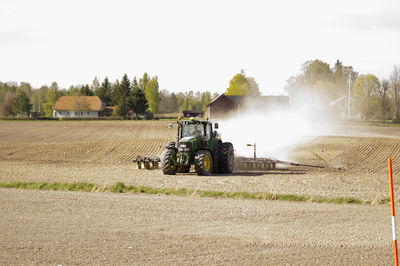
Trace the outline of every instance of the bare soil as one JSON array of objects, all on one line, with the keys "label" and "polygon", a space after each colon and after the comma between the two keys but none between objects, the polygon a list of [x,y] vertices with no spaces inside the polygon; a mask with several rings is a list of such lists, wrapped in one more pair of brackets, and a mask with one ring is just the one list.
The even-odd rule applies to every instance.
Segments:
[{"label": "bare soil", "polygon": [[[387,169],[387,159],[390,155],[395,162],[400,160],[400,128],[368,127],[360,126],[358,132],[353,124],[347,128],[342,126],[341,131],[353,136],[355,131],[365,135],[371,130],[373,137],[343,136],[326,136],[314,138],[306,144],[301,144],[290,153],[291,160],[301,163],[343,168],[343,170],[280,166],[276,171],[247,172],[238,170],[232,175],[219,175],[204,177],[197,176],[194,172],[187,174],[179,174],[175,176],[163,176],[160,170],[138,170],[131,160],[138,156],[151,155],[160,155],[166,142],[174,139],[175,131],[167,128],[169,122],[129,121],[57,121],[43,121],[41,122],[0,122],[0,181],[33,181],[66,182],[80,181],[108,185],[120,181],[126,184],[143,185],[155,187],[183,187],[202,190],[266,192],[328,197],[353,197],[374,203],[388,196]],[[400,163],[394,164],[394,175],[400,174]],[[395,180],[395,186],[400,187],[400,180]],[[381,134],[388,137],[376,137],[381,129]],[[398,198],[400,201],[400,193],[396,193]],[[397,131],[399,137],[394,137]]]},{"label": "bare soil", "polygon": [[78,264],[101,265],[121,264],[156,265],[196,264],[208,265],[212,264],[261,265],[311,265],[389,265],[393,264],[390,218],[390,207],[386,205],[373,206],[369,205],[344,205],[227,199],[102,193],[68,192],[0,189],[0,265],[14,265],[74,265]]},{"label": "bare soil", "polygon": [[[21,181],[72,182],[77,181],[108,185],[121,181],[126,184],[208,190],[286,193],[316,197],[353,197],[373,203],[372,205],[345,205],[218,199],[207,199],[196,197],[178,197],[97,193],[81,193],[0,189],[1,212],[0,251],[0,264],[191,264],[380,264],[389,264],[392,260],[389,205],[373,205],[389,195],[387,172],[387,157],[393,157],[395,178],[400,175],[400,128],[393,128],[341,125],[333,135],[314,138],[290,151],[291,160],[301,163],[340,167],[344,170],[282,166],[274,171],[247,172],[238,170],[232,175],[198,176],[194,173],[165,176],[158,170],[138,170],[131,160],[137,156],[161,154],[164,144],[175,137],[175,130],[168,130],[168,122],[126,121],[36,121],[29,122],[0,121],[0,182]],[[395,179],[395,196],[400,200],[400,179]]]}]

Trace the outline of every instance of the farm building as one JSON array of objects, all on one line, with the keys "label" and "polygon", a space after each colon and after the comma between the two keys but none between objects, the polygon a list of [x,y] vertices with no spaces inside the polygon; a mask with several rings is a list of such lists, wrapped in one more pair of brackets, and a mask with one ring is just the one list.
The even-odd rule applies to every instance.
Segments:
[{"label": "farm building", "polygon": [[217,119],[224,118],[242,113],[246,111],[254,110],[255,111],[269,111],[274,110],[280,108],[288,108],[289,104],[289,96],[252,96],[232,95],[228,95],[222,94],[207,105],[208,111],[208,115],[210,119]]},{"label": "farm building", "polygon": [[104,104],[98,96],[61,96],[56,102],[53,108],[53,117],[97,117],[102,116],[105,106]]}]

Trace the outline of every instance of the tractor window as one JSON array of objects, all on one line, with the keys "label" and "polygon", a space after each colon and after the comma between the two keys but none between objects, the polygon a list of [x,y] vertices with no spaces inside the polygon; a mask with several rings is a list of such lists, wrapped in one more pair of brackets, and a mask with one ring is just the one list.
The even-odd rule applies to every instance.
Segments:
[{"label": "tractor window", "polygon": [[183,124],[182,129],[182,137],[194,136],[199,135],[204,135],[204,126],[200,123],[193,124],[185,123],[187,124]]},{"label": "tractor window", "polygon": [[212,132],[212,128],[211,124],[207,123],[206,126],[206,135],[209,137],[211,137]]}]

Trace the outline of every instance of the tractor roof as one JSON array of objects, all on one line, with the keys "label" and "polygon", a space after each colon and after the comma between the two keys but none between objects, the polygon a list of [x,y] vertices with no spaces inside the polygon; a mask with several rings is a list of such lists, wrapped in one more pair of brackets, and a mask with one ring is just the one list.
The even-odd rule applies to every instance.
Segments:
[{"label": "tractor roof", "polygon": [[184,122],[195,123],[213,123],[207,120],[202,120],[196,119],[190,118],[192,119],[188,119],[180,120],[180,122]]}]

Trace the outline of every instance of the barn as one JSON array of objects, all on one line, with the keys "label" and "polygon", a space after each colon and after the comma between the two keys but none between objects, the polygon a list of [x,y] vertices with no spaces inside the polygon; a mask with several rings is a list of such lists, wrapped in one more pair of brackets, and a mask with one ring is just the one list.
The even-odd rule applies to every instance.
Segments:
[{"label": "barn", "polygon": [[53,109],[53,117],[95,117],[102,116],[105,106],[104,104],[98,96],[61,96],[55,103]]},{"label": "barn", "polygon": [[272,111],[278,109],[278,108],[283,109],[288,108],[289,104],[289,96],[254,96],[234,95],[230,95],[222,94],[207,105],[208,111],[208,115],[210,119],[220,119],[225,118],[242,113],[249,111]]}]

